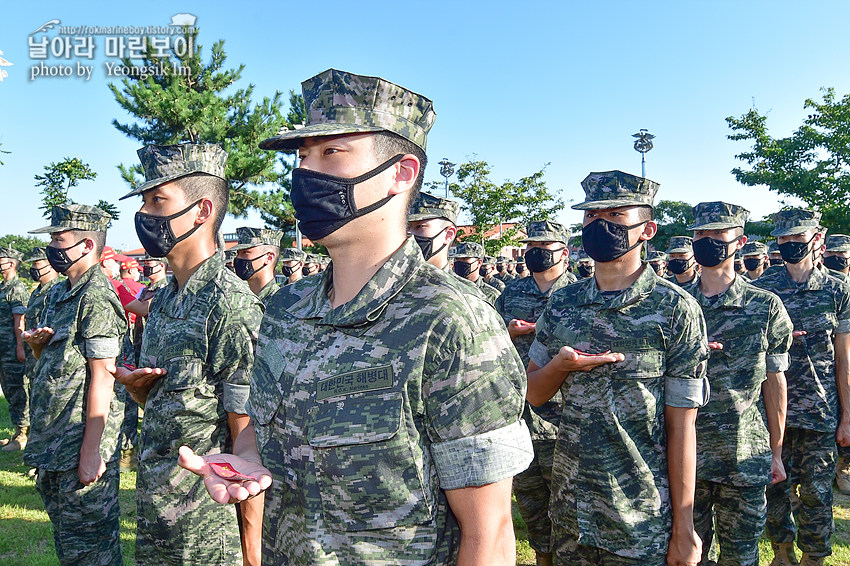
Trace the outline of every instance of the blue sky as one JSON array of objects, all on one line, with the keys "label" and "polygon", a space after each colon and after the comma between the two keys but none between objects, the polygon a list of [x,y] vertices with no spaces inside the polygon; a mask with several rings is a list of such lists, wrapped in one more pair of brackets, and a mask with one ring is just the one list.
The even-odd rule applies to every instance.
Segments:
[{"label": "blue sky", "polygon": [[[458,164],[476,157],[490,162],[494,180],[517,179],[549,163],[546,180],[566,201],[583,199],[580,182],[589,172],[617,169],[640,174],[640,155],[633,150],[631,135],[644,127],[658,137],[647,159],[647,176],[662,184],[657,198],[688,201],[723,200],[746,206],[757,219],[778,209],[778,197],[764,188],[741,187],[730,173],[745,145],[727,140],[726,116],[744,114],[753,104],[768,115],[768,126],[775,137],[789,135],[805,118],[804,99],[820,97],[820,87],[834,87],[840,96],[850,91],[850,37],[846,32],[850,6],[846,1],[820,2],[751,1],[677,2],[355,2],[148,2],[140,3],[77,3],[43,2],[6,6],[0,24],[0,48],[11,65],[0,87],[0,144],[12,154],[0,156],[0,196],[5,206],[0,234],[19,233],[44,225],[33,178],[48,163],[79,155],[99,176],[72,190],[76,202],[114,201],[127,191],[115,165],[135,162],[138,144],[113,128],[111,120],[128,121],[106,85],[102,37],[95,40],[99,55],[94,62],[75,57],[54,63],[95,65],[91,79],[50,77],[31,80],[28,36],[49,19],[60,19],[63,25],[114,26],[167,25],[174,13],[195,14],[205,55],[215,40],[224,39],[229,66],[245,65],[241,86],[254,82],[256,97],[300,88],[301,81],[330,67],[383,77],[432,98],[438,116],[427,145],[432,165],[444,157]],[[119,202],[122,215],[108,238],[116,248],[138,248],[132,221],[139,199]],[[226,220],[225,229],[261,223],[257,217]],[[560,216],[564,223],[578,222],[580,214],[569,210]],[[425,179],[442,181],[438,166],[431,165]]]}]

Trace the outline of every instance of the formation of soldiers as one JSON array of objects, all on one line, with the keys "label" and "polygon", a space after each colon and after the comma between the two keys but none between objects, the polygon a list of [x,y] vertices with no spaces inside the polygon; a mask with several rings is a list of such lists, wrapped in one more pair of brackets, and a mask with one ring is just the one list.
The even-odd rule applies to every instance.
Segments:
[{"label": "formation of soldiers", "polygon": [[[523,257],[488,256],[479,242],[456,243],[458,203],[421,192],[427,135],[436,117],[431,100],[384,80],[329,69],[302,84],[309,123],[261,142],[260,149],[299,152],[301,166],[292,173],[292,200],[303,234],[327,248],[333,263],[281,244],[282,232],[247,227],[237,230],[239,242],[226,257],[218,233],[227,208],[226,153],[214,145],[146,146],[137,152],[147,180],[122,198],[141,196],[135,230],[148,255],[141,262],[121,261],[105,243],[109,214],[81,204],[54,207],[49,225],[32,232],[50,234],[50,243],[26,258],[13,249],[0,249],[0,321],[0,371],[15,431],[2,450],[23,450],[54,528],[55,549],[62,564],[120,565],[118,481],[122,453],[132,452],[137,470],[137,564],[510,564],[516,560],[510,498],[514,494],[540,565],[708,565],[712,539],[720,549],[716,564],[759,564],[758,537],[765,532],[774,548],[774,565],[819,564],[831,553],[833,478],[850,491],[850,278],[850,236],[826,235],[817,212],[795,208],[776,214],[775,250],[746,237],[747,210],[724,202],[698,203],[689,235],[673,237],[666,252],[642,256],[657,230],[652,211],[658,183],[618,171],[591,173],[583,180],[583,252],[570,270],[569,231],[545,218],[527,225]],[[16,272],[24,261],[38,286],[29,297]],[[136,439],[139,406],[145,409]],[[136,284],[140,271],[151,285]]]}]

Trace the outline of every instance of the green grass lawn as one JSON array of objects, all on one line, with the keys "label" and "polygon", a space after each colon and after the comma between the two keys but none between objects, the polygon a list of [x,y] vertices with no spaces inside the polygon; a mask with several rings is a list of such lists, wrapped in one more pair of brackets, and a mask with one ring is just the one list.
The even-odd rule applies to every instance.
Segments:
[{"label": "green grass lawn", "polygon": [[[27,477],[27,467],[23,465],[20,452],[0,452],[0,563],[4,566],[52,566],[58,564],[55,554],[50,522],[34,484],[34,480]],[[135,541],[135,509],[134,494],[136,477],[134,472],[121,473],[120,496],[121,518],[121,542],[125,565],[134,565]],[[825,561],[827,565],[840,566],[850,565],[850,498],[835,491],[835,514],[836,532],[833,545],[833,555]],[[527,529],[514,504],[514,526],[517,538],[517,563],[521,565],[533,565],[535,561],[534,552],[529,546],[527,540]],[[6,399],[0,396],[0,438],[8,438],[12,432]],[[765,566],[773,559],[770,544],[762,539],[760,565]]]}]

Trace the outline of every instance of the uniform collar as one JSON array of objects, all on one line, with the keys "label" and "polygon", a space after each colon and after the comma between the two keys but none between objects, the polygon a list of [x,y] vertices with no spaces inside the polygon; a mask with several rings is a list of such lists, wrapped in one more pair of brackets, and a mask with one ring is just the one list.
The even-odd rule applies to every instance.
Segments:
[{"label": "uniform collar", "polygon": [[217,277],[224,267],[224,260],[222,254],[215,253],[200,264],[196,270],[188,279],[182,287],[178,289],[177,284],[177,280],[173,277],[169,284],[176,294],[187,296],[192,296],[197,295],[200,290],[212,280]]},{"label": "uniform collar", "polygon": [[652,268],[642,262],[643,271],[630,287],[624,289],[611,298],[606,298],[597,287],[595,276],[584,281],[584,290],[579,294],[580,305],[601,304],[610,309],[618,309],[634,303],[649,295],[655,289],[657,276]]},{"label": "uniform collar", "polygon": [[787,268],[783,268],[779,274],[780,280],[783,286],[792,288],[796,287],[800,290],[809,291],[815,291],[823,289],[828,276],[826,275],[816,268],[813,268],[807,281],[803,283],[799,283],[793,280],[788,272]]},{"label": "uniform collar", "polygon": [[[66,279],[64,282],[65,284],[65,291],[59,300],[68,300],[76,295],[89,283],[96,274],[100,274],[104,280],[108,283],[109,281],[101,270],[99,261],[89,268],[80,278],[75,285],[70,286],[70,280]],[[109,288],[114,288],[109,284]]]},{"label": "uniform collar", "polygon": [[393,253],[352,300],[334,309],[328,297],[332,287],[333,263],[322,275],[321,282],[288,308],[287,312],[299,319],[319,319],[317,323],[339,327],[353,327],[367,325],[378,319],[389,303],[425,264],[421,251],[413,238],[409,237],[400,248]]},{"label": "uniform collar", "polygon": [[[709,300],[700,290],[696,295],[697,300],[704,309],[739,308],[743,306],[743,294],[746,283],[740,275],[736,274],[735,278],[729,288],[725,291],[713,302]],[[695,288],[699,290],[698,284]]]},{"label": "uniform collar", "polygon": [[523,294],[536,296],[549,297],[555,291],[565,286],[570,284],[568,273],[566,270],[553,283],[547,292],[543,292],[542,293],[532,275],[521,280],[517,283]]}]

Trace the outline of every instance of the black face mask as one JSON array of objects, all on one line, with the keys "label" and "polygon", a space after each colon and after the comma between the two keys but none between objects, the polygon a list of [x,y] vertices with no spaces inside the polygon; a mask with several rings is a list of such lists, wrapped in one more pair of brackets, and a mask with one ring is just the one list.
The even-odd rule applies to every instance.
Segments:
[{"label": "black face mask", "polygon": [[747,271],[755,271],[762,265],[763,261],[761,258],[756,257],[754,258],[744,258],[743,262],[745,267]]},{"label": "black face mask", "polygon": [[327,236],[354,219],[372,212],[387,203],[395,195],[390,195],[362,209],[358,209],[355,203],[354,189],[356,185],[375,177],[402,159],[403,155],[399,154],[374,169],[358,177],[352,178],[339,177],[302,168],[295,169],[292,173],[291,199],[301,232],[309,239],[316,241]]},{"label": "black face mask", "polygon": [[147,213],[137,212],[135,216],[135,226],[137,235],[147,253],[153,257],[165,257],[173,248],[177,244],[192,235],[202,224],[197,225],[177,238],[171,228],[170,221],[183,215],[199,204],[204,199],[200,199],[177,213],[167,216],[152,215]]},{"label": "black face mask", "polygon": [[554,258],[556,253],[562,252],[565,248],[560,248],[556,250],[535,247],[530,249],[524,254],[526,265],[531,273],[537,273],[545,271],[553,267],[560,262],[556,262]]},{"label": "black face mask", "polygon": [[305,265],[302,269],[302,275],[306,277],[307,276],[309,276],[312,272],[311,268]]},{"label": "black face mask", "polygon": [[515,270],[518,275],[521,275],[525,270],[524,266],[518,265],[517,266]]},{"label": "black face mask", "polygon": [[655,272],[656,274],[660,275],[662,274],[664,269],[662,265],[658,263],[650,263],[650,265]]},{"label": "black face mask", "polygon": [[482,265],[479,269],[479,275],[483,277],[486,277],[488,272],[488,270],[486,266]]},{"label": "black face mask", "polygon": [[585,264],[579,264],[577,268],[578,274],[583,278],[587,278],[593,275],[594,268],[592,266]]},{"label": "black face mask", "polygon": [[29,267],[29,275],[34,281],[38,281],[43,274],[40,272],[43,270],[49,270],[51,266],[44,266],[40,269],[33,267]]},{"label": "black face mask", "polygon": [[843,257],[839,256],[825,256],[823,259],[823,263],[826,268],[838,271],[844,271],[850,264],[850,258]]},{"label": "black face mask", "polygon": [[628,246],[628,232],[632,229],[647,223],[646,221],[627,226],[618,224],[599,218],[582,228],[582,244],[588,256],[598,262],[604,263],[612,261],[622,256],[638,246],[643,242],[639,239],[634,245]]},{"label": "black face mask", "polygon": [[667,267],[670,272],[674,274],[681,275],[690,269],[692,265],[690,259],[670,259],[667,263]]},{"label": "black face mask", "polygon": [[[234,265],[234,271],[239,278],[246,281],[252,277],[258,270],[253,267],[253,262],[257,260],[266,257],[262,255],[252,259],[242,258],[235,258],[233,263]],[[262,269],[267,265],[265,264],[259,268]]]},{"label": "black face mask", "polygon": [[728,242],[712,238],[703,238],[693,241],[693,248],[694,258],[697,263],[705,267],[713,267],[718,265],[729,257],[729,245],[737,242],[740,238],[735,238]]},{"label": "black face mask", "polygon": [[506,266],[497,264],[496,268],[498,273],[502,275],[505,271],[505,267]]},{"label": "black face mask", "polygon": [[285,265],[281,266],[281,272],[284,276],[288,278],[292,276],[296,271],[299,268],[296,266],[290,266]]},{"label": "black face mask", "polygon": [[429,260],[446,247],[447,243],[445,243],[436,250],[433,249],[434,240],[449,227],[447,226],[432,237],[429,238],[424,236],[414,235],[414,239],[422,251],[425,261]]},{"label": "black face mask", "polygon": [[77,246],[86,241],[86,239],[83,239],[72,245],[65,248],[59,248],[47,245],[46,252],[48,261],[53,269],[59,273],[65,273],[67,270],[84,256],[82,255],[75,260],[70,260],[66,252],[70,249]]},{"label": "black face mask", "polygon": [[460,261],[455,261],[453,267],[454,272],[459,276],[465,278],[473,272],[472,265],[473,264],[469,263]]},{"label": "black face mask", "polygon": [[142,267],[142,273],[144,277],[149,278],[154,274],[159,272],[158,266],[153,266],[145,265],[143,266]]},{"label": "black face mask", "polygon": [[769,260],[771,266],[779,266],[784,265],[784,260],[780,258],[774,258]]},{"label": "black face mask", "polygon": [[804,260],[811,252],[809,245],[814,238],[814,234],[808,242],[787,242],[778,245],[778,247],[783,259],[786,263],[797,264]]}]

